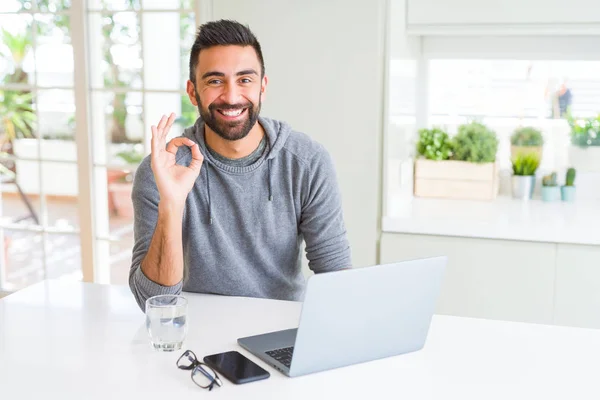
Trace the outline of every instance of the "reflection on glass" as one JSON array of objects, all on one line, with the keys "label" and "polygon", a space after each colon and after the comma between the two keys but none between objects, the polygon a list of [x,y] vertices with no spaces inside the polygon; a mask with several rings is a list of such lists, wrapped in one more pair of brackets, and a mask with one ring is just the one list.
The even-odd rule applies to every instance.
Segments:
[{"label": "reflection on glass", "polygon": [[32,24],[32,15],[0,14],[0,79],[2,84],[33,84],[35,79],[34,72],[33,46],[31,30]]},{"label": "reflection on glass", "polygon": [[37,31],[35,55],[37,68],[38,86],[68,87],[73,85],[74,68],[73,51],[70,34],[70,23],[69,16],[64,14],[55,15],[49,14],[37,14],[36,19]]},{"label": "reflection on glass", "polygon": [[141,88],[142,84],[141,72],[142,68],[141,47],[139,39],[139,21],[137,15],[132,12],[122,12],[113,14],[92,14],[89,21],[91,33],[90,37],[91,81],[92,87]]}]

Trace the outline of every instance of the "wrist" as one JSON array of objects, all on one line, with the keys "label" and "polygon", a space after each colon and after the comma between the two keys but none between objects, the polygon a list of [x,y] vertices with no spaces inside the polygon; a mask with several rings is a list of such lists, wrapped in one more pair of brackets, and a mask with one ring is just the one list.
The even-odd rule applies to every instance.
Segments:
[{"label": "wrist", "polygon": [[158,207],[159,215],[168,216],[176,216],[183,217],[184,203],[182,204],[178,202],[165,200],[160,200]]}]

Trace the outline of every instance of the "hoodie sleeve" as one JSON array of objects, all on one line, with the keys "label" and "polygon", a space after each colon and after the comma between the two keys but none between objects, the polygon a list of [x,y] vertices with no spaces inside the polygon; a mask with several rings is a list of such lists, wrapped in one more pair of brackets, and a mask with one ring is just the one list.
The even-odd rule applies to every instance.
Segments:
[{"label": "hoodie sleeve", "polygon": [[159,194],[150,165],[150,159],[148,156],[139,166],[135,175],[132,191],[132,199],[134,210],[134,244],[132,258],[132,263],[129,275],[129,286],[141,310],[145,312],[145,303],[148,298],[156,295],[169,294],[180,294],[182,289],[182,282],[172,286],[163,286],[149,279],[141,269],[141,263],[149,248],[158,219],[158,212]]},{"label": "hoodie sleeve", "polygon": [[316,273],[327,272],[351,267],[351,253],[343,218],[341,196],[333,163],[329,153],[321,146],[321,151],[317,152],[310,163],[310,167],[306,174],[305,190],[303,190],[300,228],[306,243],[306,252],[309,263],[309,268]]}]

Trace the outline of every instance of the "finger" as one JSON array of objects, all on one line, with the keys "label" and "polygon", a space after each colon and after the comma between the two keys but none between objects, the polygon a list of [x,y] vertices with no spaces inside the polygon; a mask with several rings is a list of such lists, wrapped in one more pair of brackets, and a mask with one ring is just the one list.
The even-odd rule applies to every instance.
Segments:
[{"label": "finger", "polygon": [[157,151],[155,150],[158,150],[158,141],[159,143],[158,136],[157,128],[154,124],[153,126],[152,124],[151,129],[152,134],[151,139],[151,149],[153,153]]},{"label": "finger", "polygon": [[165,138],[168,134],[170,130],[170,129],[174,122],[176,117],[175,113],[171,113],[167,121],[163,131],[163,135]]},{"label": "finger", "polygon": [[178,148],[183,146],[187,146],[191,147],[195,142],[194,142],[188,138],[183,137],[179,137],[171,140],[167,146],[166,150],[170,153],[175,154],[176,154]]},{"label": "finger", "polygon": [[167,119],[165,115],[163,115],[160,120],[157,128],[159,133],[162,133],[162,131],[164,128],[164,127],[166,124]]},{"label": "finger", "polygon": [[200,151],[198,144],[194,142],[193,145],[190,146],[192,155],[192,159],[190,162],[189,167],[195,170],[200,170],[201,167],[203,162],[204,158],[201,152]]}]

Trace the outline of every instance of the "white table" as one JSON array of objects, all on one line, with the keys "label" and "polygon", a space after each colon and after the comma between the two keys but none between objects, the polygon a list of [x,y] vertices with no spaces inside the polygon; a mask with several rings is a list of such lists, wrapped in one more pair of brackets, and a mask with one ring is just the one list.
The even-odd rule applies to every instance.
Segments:
[{"label": "white table", "polygon": [[301,304],[294,302],[189,294],[190,314],[189,338],[183,348],[192,350],[200,357],[212,353],[236,349],[271,371],[270,379],[237,386],[225,380],[224,386],[209,392],[194,386],[188,372],[176,369],[175,362],[181,352],[159,353],[149,347],[144,327],[144,316],[135,304],[127,287],[88,284],[48,280],[0,300],[0,399],[160,399],[201,398],[228,399],[346,399],[350,398],[419,399],[600,399],[600,331],[442,316],[435,316],[425,350],[409,354],[296,378],[287,378],[240,348],[235,341],[238,337],[296,326]]}]

